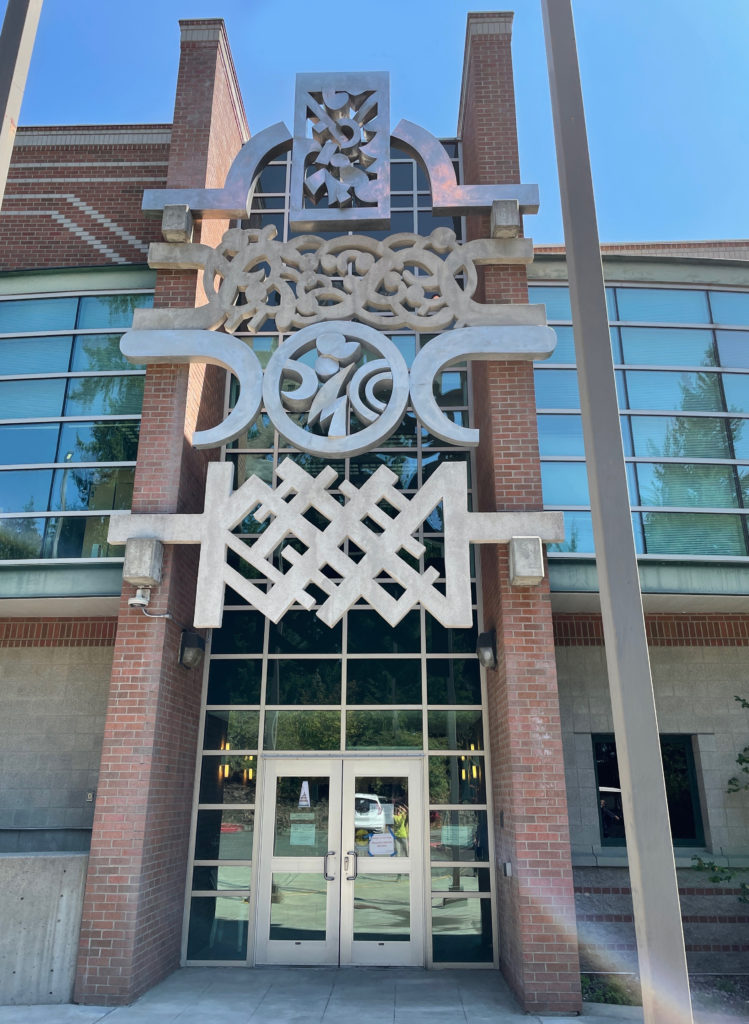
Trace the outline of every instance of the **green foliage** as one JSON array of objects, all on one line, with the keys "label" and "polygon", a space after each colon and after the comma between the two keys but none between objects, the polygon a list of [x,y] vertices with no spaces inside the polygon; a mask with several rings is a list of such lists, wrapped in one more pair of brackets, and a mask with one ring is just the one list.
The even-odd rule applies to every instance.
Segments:
[{"label": "green foliage", "polygon": [[[736,758],[736,763],[739,767],[740,774],[732,777],[728,780],[727,789],[727,793],[733,793],[745,790],[749,790],[749,745],[746,745],[738,754]],[[749,701],[739,696],[735,696],[734,698],[744,710],[749,710]],[[742,779],[740,775],[744,775]]]},{"label": "green foliage", "polygon": [[642,1005],[641,989],[638,978],[634,975],[601,975],[581,974],[582,997],[584,1001],[620,1005]]},{"label": "green foliage", "polygon": [[[716,864],[714,861],[704,859],[694,854],[692,858],[694,870],[702,872],[709,872],[709,880],[715,884],[728,883],[738,874],[748,873],[749,869],[729,867]],[[749,882],[740,880],[738,901],[744,903],[749,903]]]}]

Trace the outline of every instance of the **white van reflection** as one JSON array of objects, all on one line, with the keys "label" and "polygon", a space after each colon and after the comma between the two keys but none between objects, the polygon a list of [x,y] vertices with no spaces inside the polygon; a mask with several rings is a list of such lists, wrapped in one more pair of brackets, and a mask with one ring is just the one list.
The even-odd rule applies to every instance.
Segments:
[{"label": "white van reflection", "polygon": [[356,829],[365,829],[369,831],[384,831],[386,819],[382,804],[378,795],[355,793],[355,817],[354,824]]}]

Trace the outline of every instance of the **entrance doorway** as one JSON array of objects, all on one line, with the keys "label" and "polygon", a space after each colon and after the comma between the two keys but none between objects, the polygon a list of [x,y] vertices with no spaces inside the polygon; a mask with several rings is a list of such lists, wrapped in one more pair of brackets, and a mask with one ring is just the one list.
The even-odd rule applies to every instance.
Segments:
[{"label": "entrance doorway", "polygon": [[265,761],[255,960],[257,964],[339,964],[424,966],[423,834],[422,767],[420,758],[377,758],[269,758]]}]

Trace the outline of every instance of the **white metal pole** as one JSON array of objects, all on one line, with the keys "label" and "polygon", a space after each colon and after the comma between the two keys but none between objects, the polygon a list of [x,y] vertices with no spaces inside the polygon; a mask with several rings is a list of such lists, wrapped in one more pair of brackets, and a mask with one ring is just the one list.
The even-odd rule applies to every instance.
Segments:
[{"label": "white metal pole", "polygon": [[27,75],[43,0],[8,0],[5,18],[0,36],[0,109],[2,113],[2,124],[0,128],[0,209],[2,204]]},{"label": "white metal pole", "polygon": [[692,1013],[676,874],[627,485],[590,164],[572,12],[571,0],[541,0],[547,51],[584,436],[609,683],[623,801],[630,879],[646,1024],[692,1024]]}]

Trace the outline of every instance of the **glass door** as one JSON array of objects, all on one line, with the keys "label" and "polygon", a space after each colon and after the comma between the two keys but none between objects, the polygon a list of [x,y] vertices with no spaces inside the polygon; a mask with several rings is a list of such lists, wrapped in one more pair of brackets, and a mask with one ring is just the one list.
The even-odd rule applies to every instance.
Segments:
[{"label": "glass door", "polygon": [[261,964],[366,964],[422,966],[424,961],[424,921],[422,879],[423,838],[420,759],[389,758],[343,759],[295,758],[265,761],[256,963]]}]

